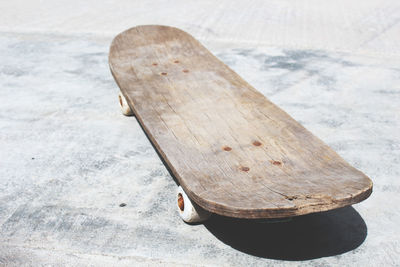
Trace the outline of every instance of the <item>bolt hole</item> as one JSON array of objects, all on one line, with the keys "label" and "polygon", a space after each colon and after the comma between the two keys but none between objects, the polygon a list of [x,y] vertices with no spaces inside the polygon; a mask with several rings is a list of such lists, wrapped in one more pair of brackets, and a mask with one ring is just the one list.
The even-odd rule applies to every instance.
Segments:
[{"label": "bolt hole", "polygon": [[166,72],[162,72],[161,75],[165,75],[164,76],[168,74]]},{"label": "bolt hole", "polygon": [[178,201],[177,199],[178,203],[178,206],[181,211],[184,211],[184,201],[183,197],[181,193],[179,193],[178,196]]},{"label": "bolt hole", "polygon": [[271,161],[270,160],[271,164],[278,166],[280,166],[282,163],[280,161],[276,161],[272,160]]},{"label": "bolt hole", "polygon": [[247,172],[251,169],[248,167],[247,167],[244,166],[239,169],[242,171]]},{"label": "bolt hole", "polygon": [[233,149],[231,148],[232,147],[227,146],[223,147],[223,150],[226,151],[230,151]]},{"label": "bolt hole", "polygon": [[190,71],[186,69],[182,71],[185,73],[188,73]]},{"label": "bolt hole", "polygon": [[118,206],[123,207],[124,207],[128,204],[125,203],[122,203]]},{"label": "bolt hole", "polygon": [[174,63],[180,63],[180,61],[179,60],[175,60]]},{"label": "bolt hole", "polygon": [[157,66],[159,64],[155,63],[152,63],[153,66]]},{"label": "bolt hole", "polygon": [[258,141],[254,141],[253,144],[255,146],[261,146],[262,144],[262,143]]}]

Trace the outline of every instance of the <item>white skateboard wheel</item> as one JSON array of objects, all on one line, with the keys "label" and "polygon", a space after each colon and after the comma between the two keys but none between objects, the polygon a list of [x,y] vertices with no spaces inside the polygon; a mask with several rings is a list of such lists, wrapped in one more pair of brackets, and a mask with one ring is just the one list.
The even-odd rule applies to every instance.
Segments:
[{"label": "white skateboard wheel", "polygon": [[118,96],[120,107],[123,114],[123,115],[128,116],[133,116],[134,114],[131,109],[127,102],[126,98],[124,96],[120,91]]},{"label": "white skateboard wheel", "polygon": [[184,191],[182,187],[180,185],[177,190],[177,205],[179,214],[183,221],[187,222],[188,223],[197,223],[206,221],[206,220],[210,217],[211,213],[205,210],[192,201],[190,199]]}]

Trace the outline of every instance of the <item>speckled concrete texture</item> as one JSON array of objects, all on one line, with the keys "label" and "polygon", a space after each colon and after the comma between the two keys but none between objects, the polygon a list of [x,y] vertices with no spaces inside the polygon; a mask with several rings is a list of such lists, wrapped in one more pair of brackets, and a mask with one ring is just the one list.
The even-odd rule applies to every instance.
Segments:
[{"label": "speckled concrete texture", "polygon": [[[122,1],[118,6],[113,2],[87,3],[75,6],[75,10],[64,1],[45,1],[34,7],[35,1],[0,2],[4,15],[0,19],[0,205],[0,265],[11,266],[150,266],[270,266],[395,266],[400,264],[400,179],[400,74],[398,49],[400,12],[395,1],[388,1],[383,6],[371,0],[358,3],[360,7],[358,12],[354,3],[346,5],[301,1],[295,3],[268,1],[250,3],[237,11],[223,1],[213,9],[209,2],[189,3],[184,7],[161,1],[150,4]],[[108,69],[108,48],[113,36],[123,29],[142,23],[167,24],[183,28],[201,40],[210,50],[275,103],[327,143],[349,162],[373,179],[374,191],[370,198],[360,204],[329,212],[298,217],[289,222],[273,223],[231,219],[214,215],[206,224],[188,225],[180,220],[175,205],[175,183],[135,119],[121,115],[117,100],[118,89]],[[299,29],[313,37],[304,41],[299,33],[292,38],[283,31],[281,37],[271,24],[294,31]],[[375,37],[368,41],[366,30],[375,28]],[[333,34],[318,35],[328,28]],[[304,14],[318,14],[305,19]],[[266,42],[268,32],[274,37]],[[231,31],[225,31],[232,21]]]}]

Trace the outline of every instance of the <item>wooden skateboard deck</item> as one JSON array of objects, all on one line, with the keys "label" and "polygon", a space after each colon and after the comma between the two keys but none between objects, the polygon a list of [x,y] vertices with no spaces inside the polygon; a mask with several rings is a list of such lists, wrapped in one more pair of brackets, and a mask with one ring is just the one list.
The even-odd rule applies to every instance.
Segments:
[{"label": "wooden skateboard deck", "polygon": [[328,146],[241,78],[190,35],[176,28],[164,26],[137,26],[116,36],[110,48],[109,61],[111,71],[130,107],[153,144],[189,197],[205,210],[222,215],[241,218],[280,218],[330,210],[360,202],[372,193],[372,182],[367,176],[350,165]]}]

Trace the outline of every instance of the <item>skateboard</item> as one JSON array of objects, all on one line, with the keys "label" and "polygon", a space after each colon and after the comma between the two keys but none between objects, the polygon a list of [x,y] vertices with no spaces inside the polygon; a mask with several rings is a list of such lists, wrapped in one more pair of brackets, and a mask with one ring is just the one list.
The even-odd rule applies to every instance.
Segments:
[{"label": "skateboard", "polygon": [[354,204],[368,198],[372,191],[372,181],[360,171],[350,165],[327,145],[311,133],[284,111],[270,101],[212,54],[190,35],[174,27],[150,25],[131,28],[117,35],[112,42],[109,54],[109,63],[112,74],[120,89],[119,101],[123,114],[135,116],[159,154],[179,184],[176,195],[178,211],[183,220],[190,223],[204,221],[213,213],[231,217],[253,219],[274,219],[291,217],[330,210]]}]

